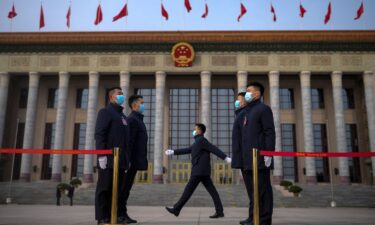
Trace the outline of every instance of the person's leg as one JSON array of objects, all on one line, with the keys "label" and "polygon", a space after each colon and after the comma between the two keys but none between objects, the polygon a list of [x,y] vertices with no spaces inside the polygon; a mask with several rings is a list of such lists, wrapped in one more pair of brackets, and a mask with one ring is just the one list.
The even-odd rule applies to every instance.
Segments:
[{"label": "person's leg", "polygon": [[[137,173],[137,171],[134,167],[130,167],[128,171],[125,173],[124,174],[124,181],[121,186],[121,193],[119,197],[121,202],[121,208],[122,212],[118,215],[123,215],[121,214],[127,215],[127,202],[130,194],[130,190],[131,190],[134,183],[135,178]],[[119,207],[119,211],[120,213],[120,209]]]},{"label": "person's leg", "polygon": [[109,219],[111,214],[111,203],[112,181],[112,173],[113,175],[112,169],[106,168],[108,169],[102,170],[103,169],[98,169],[98,179],[96,188],[95,201],[95,218],[96,220],[100,220]]},{"label": "person's leg", "polygon": [[189,180],[180,199],[179,200],[174,206],[174,209],[178,212],[180,212],[183,207],[187,202],[190,198],[197,187],[201,180],[201,178],[200,177],[192,176]]},{"label": "person's leg", "polygon": [[249,200],[249,206],[248,217],[248,221],[253,221],[253,180],[252,171],[248,170],[242,170],[242,173],[244,181],[248,196]]},{"label": "person's leg", "polygon": [[207,191],[208,191],[214,202],[216,213],[221,214],[223,214],[223,208],[221,200],[216,188],[215,187],[210,177],[208,176],[204,178],[203,177],[202,182],[203,184]]},{"label": "person's leg", "polygon": [[260,224],[263,225],[271,225],[272,221],[273,207],[273,195],[271,182],[270,177],[270,170],[266,169],[268,170],[259,170],[258,179],[259,177],[259,197],[260,205],[259,203],[260,215]]}]

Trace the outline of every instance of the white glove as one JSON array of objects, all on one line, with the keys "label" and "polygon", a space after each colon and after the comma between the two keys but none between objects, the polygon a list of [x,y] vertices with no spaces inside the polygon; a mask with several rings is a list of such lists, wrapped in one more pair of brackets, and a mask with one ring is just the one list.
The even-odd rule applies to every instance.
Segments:
[{"label": "white glove", "polygon": [[169,149],[165,151],[165,154],[169,156],[173,155],[174,154],[174,150]]},{"label": "white glove", "polygon": [[264,160],[265,164],[266,167],[270,167],[272,162],[272,157],[266,156],[264,156]]},{"label": "white glove", "polygon": [[232,160],[230,157],[226,157],[225,159],[226,163],[231,164]]},{"label": "white glove", "polygon": [[104,170],[105,168],[106,170],[107,162],[107,157],[105,156],[101,156],[103,157],[99,157],[98,162],[99,160],[99,167]]}]

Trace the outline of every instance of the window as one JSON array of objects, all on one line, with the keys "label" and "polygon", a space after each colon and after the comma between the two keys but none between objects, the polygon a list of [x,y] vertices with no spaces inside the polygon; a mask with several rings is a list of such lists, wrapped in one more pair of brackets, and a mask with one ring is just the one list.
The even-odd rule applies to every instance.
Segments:
[{"label": "window", "polygon": [[[288,152],[295,152],[296,150],[296,144],[295,125],[293,124],[281,124],[281,141],[283,151]],[[291,180],[295,182],[298,182],[298,173],[297,158],[291,157],[284,157],[282,158],[283,162],[283,176],[285,180]]]},{"label": "window", "polygon": [[231,139],[232,129],[234,118],[233,102],[234,96],[234,89],[212,89],[211,94],[211,123],[212,127],[211,131],[212,139],[212,144],[216,145],[217,147],[228,155],[231,155]]},{"label": "window", "polygon": [[342,90],[343,100],[343,108],[346,109],[353,109],[355,108],[354,99],[354,90],[350,88],[345,88]]},{"label": "window", "polygon": [[57,108],[58,100],[58,89],[54,88],[50,88],[48,91],[48,97],[47,104],[47,108]]},{"label": "window", "polygon": [[148,160],[153,160],[154,158],[154,134],[155,114],[155,104],[156,100],[155,98],[156,94],[155,89],[136,89],[135,93],[139,95],[142,95],[143,97],[145,108],[146,109],[143,114],[144,114],[144,122],[147,130],[148,138],[148,150],[147,154]]},{"label": "window", "polygon": [[294,93],[293,89],[291,89],[281,88],[279,92],[280,98],[279,96],[280,105],[280,109],[294,109]]},{"label": "window", "polygon": [[[49,149],[49,150],[53,148],[55,139],[55,132],[56,128],[55,123],[46,123],[45,130],[44,145],[44,149]],[[53,155],[47,154],[43,154],[42,161],[42,171],[41,178],[42,180],[46,180],[51,179]]]},{"label": "window", "polygon": [[76,107],[76,108],[87,109],[88,105],[88,91],[89,93],[88,89],[77,89]]},{"label": "window", "polygon": [[311,105],[312,109],[324,109],[325,105],[324,104],[324,100],[323,89],[319,89],[313,88],[315,89],[311,89]]},{"label": "window", "polygon": [[[358,148],[357,129],[355,124],[346,124],[345,127],[346,133],[346,137],[347,151],[350,152],[358,152]],[[349,169],[350,181],[353,183],[360,183],[361,181],[360,165],[360,161],[358,157],[354,157],[356,158],[350,158],[348,159]]]},{"label": "window", "polygon": [[[76,123],[74,127],[74,132],[73,149],[83,149],[85,148],[86,128],[86,123]],[[72,162],[72,166],[71,177],[83,177],[84,161],[84,155],[79,154],[81,155],[73,155]]]},{"label": "window", "polygon": [[[314,148],[315,152],[328,152],[326,125],[324,124],[313,124],[313,128]],[[330,180],[329,167],[329,163],[328,158],[316,158],[316,171],[317,181],[320,182],[329,182]]]},{"label": "window", "polygon": [[19,108],[27,108],[28,93],[28,89],[26,88],[21,88],[20,93],[19,104]]},{"label": "window", "polygon": [[[199,93],[198,89],[170,89],[170,100],[169,135],[169,145],[171,149],[185,148],[190,146],[194,140],[192,136],[192,132],[194,128],[194,124],[198,122],[199,102]],[[190,159],[190,155],[180,155],[175,158],[180,159],[186,160]]]}]

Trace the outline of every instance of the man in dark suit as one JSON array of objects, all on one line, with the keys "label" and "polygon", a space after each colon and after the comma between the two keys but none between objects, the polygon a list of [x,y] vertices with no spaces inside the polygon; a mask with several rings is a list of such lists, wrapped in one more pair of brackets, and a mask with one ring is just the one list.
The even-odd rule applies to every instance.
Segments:
[{"label": "man in dark suit", "polygon": [[[243,225],[253,225],[253,183],[252,152],[253,148],[260,150],[275,151],[275,130],[272,110],[266,104],[262,103],[261,99],[264,93],[264,89],[263,85],[257,82],[252,82],[247,87],[247,91],[245,95],[245,99],[248,104],[238,118],[240,121],[240,127],[242,162],[241,168],[250,203],[249,206],[249,215],[247,219],[240,222]],[[260,224],[263,225],[272,225],[273,201],[273,196],[270,175],[270,171],[272,168],[272,157],[267,157],[259,156],[258,163],[259,200]]]},{"label": "man in dark suit", "polygon": [[[108,93],[109,103],[106,107],[101,109],[98,114],[96,124],[95,131],[96,149],[112,149],[115,147],[120,147],[119,160],[119,175],[118,179],[119,183],[119,190],[123,185],[125,173],[124,171],[128,169],[130,155],[129,148],[129,128],[126,116],[123,113],[123,107],[121,106],[124,102],[124,97],[120,87],[115,87],[110,89]],[[113,177],[113,155],[98,155],[98,178],[95,199],[95,217],[99,224],[103,224],[108,223],[111,215],[112,183]],[[119,192],[118,205],[118,222],[122,224],[125,203],[124,205],[121,199],[124,199],[121,192]]]},{"label": "man in dark suit", "polygon": [[147,152],[147,148],[148,138],[146,127],[143,121],[144,116],[143,113],[145,109],[143,97],[139,95],[131,95],[128,100],[128,104],[131,110],[131,113],[128,118],[128,121],[130,129],[130,152],[131,150],[130,166],[125,175],[125,179],[124,186],[120,189],[124,194],[124,202],[125,206],[124,223],[129,224],[133,223],[137,223],[137,221],[129,217],[127,210],[127,202],[129,197],[130,191],[132,187],[138,170],[148,170]]},{"label": "man in dark suit", "polygon": [[195,127],[193,134],[195,141],[189,148],[180,149],[176,150],[167,150],[165,153],[168,155],[174,155],[191,154],[191,161],[192,165],[191,176],[179,201],[175,204],[173,208],[166,207],[166,210],[177,217],[183,207],[187,202],[192,195],[199,183],[202,182],[204,186],[211,196],[214,202],[216,211],[214,215],[210,216],[210,218],[217,218],[224,217],[223,208],[219,195],[212,181],[210,176],[211,172],[210,157],[210,152],[229,163],[231,162],[231,159],[224,153],[215,146],[210,143],[204,136],[206,129],[205,125],[198,123]]},{"label": "man in dark suit", "polygon": [[237,94],[237,99],[235,102],[235,119],[233,124],[232,133],[232,162],[231,164],[232,168],[237,169],[241,169],[243,164],[242,159],[241,138],[241,114],[245,113],[245,108],[247,105],[247,101],[246,103],[245,96],[246,92],[241,92]]}]

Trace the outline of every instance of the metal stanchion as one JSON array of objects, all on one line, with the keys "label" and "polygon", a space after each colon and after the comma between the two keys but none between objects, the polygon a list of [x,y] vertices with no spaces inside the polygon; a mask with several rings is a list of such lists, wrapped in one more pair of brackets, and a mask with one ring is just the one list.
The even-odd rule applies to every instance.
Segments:
[{"label": "metal stanchion", "polygon": [[117,219],[118,199],[118,183],[119,163],[119,148],[117,147],[115,147],[113,151],[113,156],[114,160],[113,165],[113,178],[112,197],[111,217],[111,223],[105,225],[117,225]]},{"label": "metal stanchion", "polygon": [[252,161],[253,165],[253,225],[259,225],[260,220],[259,219],[259,199],[258,173],[258,149],[254,148],[252,149],[253,163]]}]

